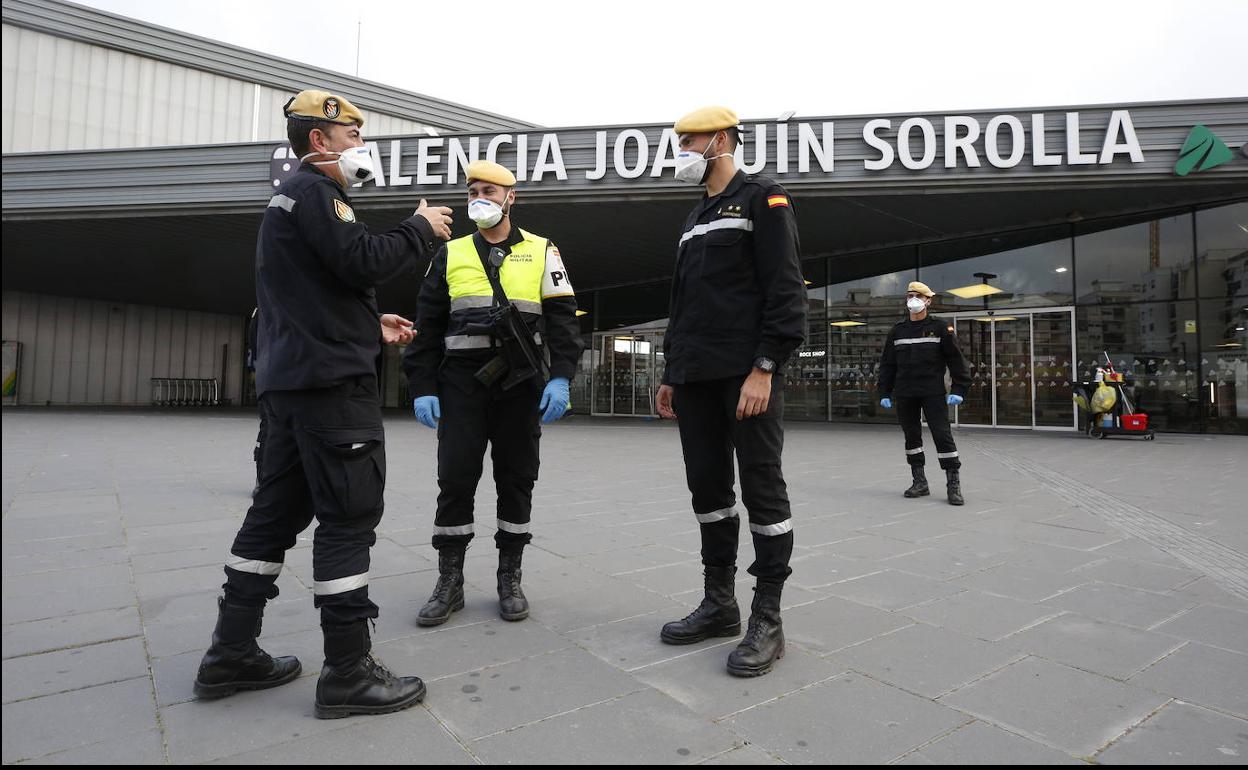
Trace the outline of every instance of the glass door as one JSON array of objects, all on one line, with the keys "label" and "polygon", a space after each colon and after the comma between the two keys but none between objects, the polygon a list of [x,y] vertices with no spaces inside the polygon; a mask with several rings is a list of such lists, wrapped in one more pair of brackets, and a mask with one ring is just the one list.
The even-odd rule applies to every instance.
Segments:
[{"label": "glass door", "polygon": [[1039,312],[1031,314],[1034,373],[1034,418],[1036,427],[1070,428],[1075,426],[1075,408],[1072,398],[1071,384],[1075,378],[1074,371],[1073,314],[1069,311]]},{"label": "glass door", "polygon": [[990,312],[960,313],[946,316],[953,323],[959,346],[970,365],[972,381],[964,403],[955,409],[955,419],[958,425],[1027,428],[1075,428],[1075,417],[1070,388],[1073,375],[1074,347],[1074,319],[1071,307],[1039,311],[1011,311],[1009,315]]},{"label": "glass door", "polygon": [[955,409],[957,423],[961,425],[993,426],[993,361],[992,324],[977,322],[971,317],[955,317],[954,322],[958,346],[969,363],[972,380],[963,404]]},{"label": "glass door", "polygon": [[616,333],[595,335],[594,350],[600,352],[593,370],[592,394],[593,414],[604,416],[657,416],[654,402],[657,385],[663,374],[662,331],[652,331],[631,333],[621,330]]},{"label": "glass door", "polygon": [[994,355],[994,377],[995,425],[999,427],[1033,427],[1033,402],[1030,315],[992,317],[987,323],[992,327]]}]

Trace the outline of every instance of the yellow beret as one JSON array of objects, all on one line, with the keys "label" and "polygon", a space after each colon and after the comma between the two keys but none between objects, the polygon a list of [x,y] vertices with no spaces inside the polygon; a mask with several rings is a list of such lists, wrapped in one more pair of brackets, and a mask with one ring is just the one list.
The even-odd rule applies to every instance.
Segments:
[{"label": "yellow beret", "polygon": [[712,132],[740,126],[736,113],[726,107],[716,106],[707,106],[694,111],[680,118],[675,124],[674,129],[677,134]]},{"label": "yellow beret", "polygon": [[907,292],[916,292],[927,297],[934,297],[934,292],[925,284],[918,281],[909,282]]},{"label": "yellow beret", "polygon": [[360,111],[344,98],[322,90],[305,90],[292,97],[283,107],[284,116],[312,120],[322,120],[344,125],[356,125],[363,128],[364,119]]},{"label": "yellow beret", "polygon": [[469,184],[474,181],[481,181],[488,182],[505,187],[513,187],[516,183],[516,178],[510,170],[499,164],[491,161],[478,160],[470,163],[466,170],[466,180]]}]

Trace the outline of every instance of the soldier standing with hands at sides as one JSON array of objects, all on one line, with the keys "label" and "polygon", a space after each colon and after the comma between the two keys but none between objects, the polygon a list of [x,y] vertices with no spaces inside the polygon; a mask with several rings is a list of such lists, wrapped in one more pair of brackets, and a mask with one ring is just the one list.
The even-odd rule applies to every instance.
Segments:
[{"label": "soldier standing with hands at sides", "polygon": [[[438,430],[438,495],[432,542],[439,555],[439,579],[415,621],[421,626],[439,626],[464,605],[464,562],[467,548],[474,535],[474,501],[486,449],[490,445],[497,496],[497,528],[494,539],[499,552],[497,583],[500,616],[507,621],[521,621],[529,615],[529,603],[521,587],[522,550],[531,540],[530,524],[533,488],[538,476],[541,424],[560,420],[570,405],[569,387],[582,349],[576,298],[558,247],[550,239],[521,229],[513,220],[516,178],[510,170],[491,161],[475,161],[467,166],[468,212],[478,231],[451,241],[436,254],[420,290],[417,323],[419,333],[403,354],[416,418],[424,425]],[[514,313],[514,334],[493,324],[502,310]],[[548,354],[550,379],[546,382],[539,359]],[[528,347],[532,365],[522,363],[521,347]]]},{"label": "soldier standing with hands at sides", "polygon": [[679,238],[668,329],[664,341],[666,368],[656,402],[662,418],[677,419],[694,513],[700,525],[706,596],[691,615],[664,626],[659,637],[667,644],[689,644],[711,637],[735,636],[740,633],[740,613],[734,593],[739,525],[734,489],[734,449],[756,557],[748,572],[757,579],[746,635],[726,661],[729,674],[746,677],[766,674],[785,650],[779,605],[793,547],[791,510],[781,469],[783,396],[781,367],[805,338],[807,297],[800,266],[798,234],[791,200],[784,188],[766,177],[748,176],[736,169],[733,156],[741,135],[736,115],[724,107],[707,107],[684,116],[674,125],[680,141],[675,178],[705,187],[706,192],[689,215]]},{"label": "soldier standing with hands at sides", "polygon": [[415,269],[419,260],[432,257],[437,240],[450,238],[450,209],[424,205],[390,232],[373,235],[356,218],[345,189],[372,177],[371,155],[362,138],[363,115],[344,97],[309,89],[290,99],[284,107],[288,138],[302,165],[270,198],[260,227],[256,258],[258,312],[256,378],[267,430],[260,460],[261,478],[252,504],[231,548],[216,627],[194,683],[199,698],[225,697],[239,690],[270,688],[295,680],[302,668],[295,657],[272,658],[257,645],[265,603],[278,595],[277,582],[286,552],[315,517],[313,589],[323,631],[325,660],[316,689],[315,712],[320,719],[393,712],[421,701],[426,689],[419,677],[396,677],[372,656],[368,622],[378,616],[378,607],[369,598],[369,554],[382,513],[386,464],[376,365],[383,343],[405,343],[413,337],[409,320],[378,313],[374,285]]},{"label": "soldier standing with hands at sides", "polygon": [[[935,293],[925,284],[915,280],[909,284],[906,299],[908,318],[897,324],[889,333],[882,352],[877,388],[882,397],[880,403],[886,410],[895,404],[905,440],[905,455],[912,472],[912,485],[903,493],[906,498],[915,498],[931,494],[925,474],[921,419],[925,416],[936,444],[938,461],[947,476],[947,499],[952,506],[964,505],[959,476],[960,458],[953,438],[947,407],[961,404],[971,383],[970,367],[957,346],[953,325],[943,320],[929,317],[928,311]],[[944,377],[947,368],[952,380],[952,392],[946,395]]]}]

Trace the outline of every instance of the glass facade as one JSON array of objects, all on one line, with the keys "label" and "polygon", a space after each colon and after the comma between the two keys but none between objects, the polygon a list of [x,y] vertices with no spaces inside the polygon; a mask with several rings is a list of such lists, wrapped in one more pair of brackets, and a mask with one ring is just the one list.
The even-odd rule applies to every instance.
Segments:
[{"label": "glass facade", "polygon": [[[938,293],[932,312],[949,318],[973,370],[973,386],[957,416],[960,424],[1065,429],[1075,426],[1070,381],[1090,379],[1106,354],[1135,384],[1135,404],[1160,431],[1248,433],[1248,200],[1204,209],[1032,229],[808,261],[802,266],[808,283],[809,338],[785,366],[787,418],[797,420],[895,423],[895,413],[880,409],[875,385],[881,348],[890,328],[905,317],[904,296],[908,282],[920,279]],[[651,390],[661,375],[661,336],[669,283],[598,292],[593,342],[581,370],[592,379],[594,414],[653,414]],[[608,332],[612,327],[639,323],[645,326]]]}]

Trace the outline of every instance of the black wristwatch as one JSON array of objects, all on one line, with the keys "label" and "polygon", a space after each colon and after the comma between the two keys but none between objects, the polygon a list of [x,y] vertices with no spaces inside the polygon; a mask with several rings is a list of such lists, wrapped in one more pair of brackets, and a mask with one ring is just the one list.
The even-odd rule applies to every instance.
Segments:
[{"label": "black wristwatch", "polygon": [[767,373],[774,373],[776,366],[776,362],[768,357],[760,356],[754,360],[753,365],[756,368]]}]

